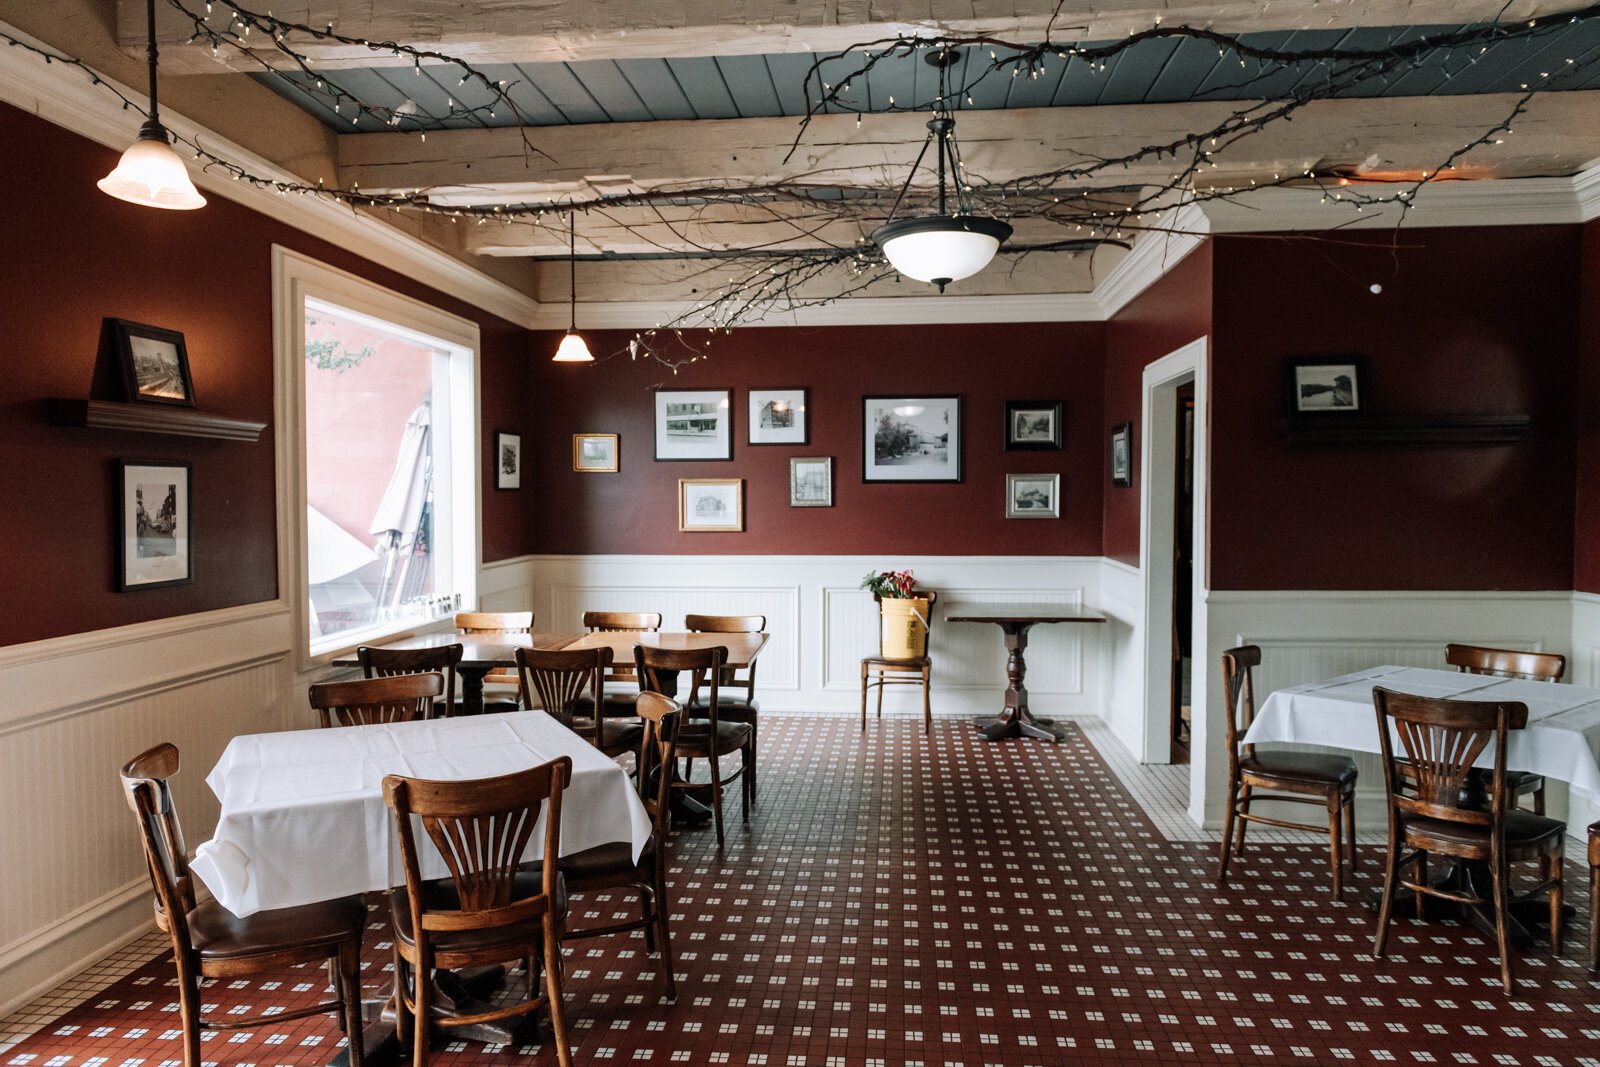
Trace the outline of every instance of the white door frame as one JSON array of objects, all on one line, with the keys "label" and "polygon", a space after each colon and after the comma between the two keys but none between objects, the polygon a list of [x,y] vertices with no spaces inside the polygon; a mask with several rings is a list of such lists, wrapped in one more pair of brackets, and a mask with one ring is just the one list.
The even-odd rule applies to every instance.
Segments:
[{"label": "white door frame", "polygon": [[1172,657],[1172,601],[1177,433],[1174,412],[1178,387],[1193,382],[1194,388],[1192,620],[1194,679],[1191,701],[1191,817],[1199,810],[1205,779],[1206,722],[1205,718],[1206,608],[1208,427],[1208,341],[1202,336],[1147,366],[1142,375],[1140,465],[1140,567],[1144,599],[1142,615],[1144,686],[1141,763],[1170,762],[1170,665]]}]

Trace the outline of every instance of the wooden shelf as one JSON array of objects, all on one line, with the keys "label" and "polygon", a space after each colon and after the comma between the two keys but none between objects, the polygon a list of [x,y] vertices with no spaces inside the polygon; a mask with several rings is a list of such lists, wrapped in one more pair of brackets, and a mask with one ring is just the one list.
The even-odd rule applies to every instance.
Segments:
[{"label": "wooden shelf", "polygon": [[1528,433],[1531,421],[1528,415],[1459,415],[1452,416],[1409,417],[1375,416],[1323,417],[1315,419],[1287,420],[1283,423],[1283,434],[1289,446],[1358,446],[1381,445],[1414,446],[1492,446],[1516,443]]},{"label": "wooden shelf", "polygon": [[51,398],[46,401],[50,422],[64,426],[256,442],[267,424],[200,413],[190,409],[158,405],[111,402],[66,398]]}]

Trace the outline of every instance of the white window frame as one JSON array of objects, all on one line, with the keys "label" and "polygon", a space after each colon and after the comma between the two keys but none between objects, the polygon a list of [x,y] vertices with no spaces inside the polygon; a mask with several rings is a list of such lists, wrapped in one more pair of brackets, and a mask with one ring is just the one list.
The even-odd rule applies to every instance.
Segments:
[{"label": "white window frame", "polygon": [[307,473],[305,439],[305,308],[308,298],[381,321],[390,334],[398,328],[418,343],[449,351],[448,396],[451,425],[447,459],[438,448],[434,456],[448,466],[450,477],[436,483],[433,514],[436,543],[445,547],[456,573],[450,584],[466,606],[475,604],[482,557],[480,452],[481,423],[479,386],[480,332],[477,324],[277,245],[272,250],[278,534],[278,578],[281,596],[289,603],[298,671],[306,673],[363,644],[453,624],[453,620],[404,620],[346,632],[313,644],[310,634],[310,597],[307,579]]}]

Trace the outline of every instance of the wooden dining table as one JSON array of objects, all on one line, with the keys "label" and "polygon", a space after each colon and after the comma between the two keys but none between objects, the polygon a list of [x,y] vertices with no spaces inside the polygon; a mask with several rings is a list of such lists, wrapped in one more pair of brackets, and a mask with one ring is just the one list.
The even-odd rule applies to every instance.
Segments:
[{"label": "wooden dining table", "polygon": [[[610,648],[617,663],[631,662],[633,645],[682,650],[722,646],[728,650],[726,667],[746,668],[758,657],[768,640],[767,633],[720,633],[599,631],[584,633],[564,632],[520,634],[439,632],[412,635],[372,645],[384,650],[419,650],[461,644],[464,652],[456,670],[460,681],[462,712],[471,716],[484,711],[483,680],[491,670],[514,668],[516,648],[548,650]],[[661,680],[665,695],[676,696],[676,672],[664,673]],[[354,666],[360,664],[354,650],[331,661],[337,666]]]},{"label": "wooden dining table", "polygon": [[1029,709],[1027,690],[1024,681],[1027,669],[1025,655],[1030,630],[1034,625],[1062,623],[1085,624],[1103,624],[1108,620],[1105,615],[1064,605],[975,605],[951,606],[945,616],[946,622],[975,622],[995,624],[1000,627],[1007,652],[1007,686],[1002,709],[997,717],[983,716],[977,723],[983,740],[994,741],[1014,737],[1023,737],[1059,742],[1065,733],[1050,720],[1034,718]]}]

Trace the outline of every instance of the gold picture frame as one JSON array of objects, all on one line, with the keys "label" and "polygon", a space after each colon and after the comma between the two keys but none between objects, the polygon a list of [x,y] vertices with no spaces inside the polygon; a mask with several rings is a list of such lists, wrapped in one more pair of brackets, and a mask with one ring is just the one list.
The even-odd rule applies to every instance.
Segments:
[{"label": "gold picture frame", "polygon": [[589,473],[614,473],[619,470],[620,448],[619,434],[573,434],[572,470],[576,472]]},{"label": "gold picture frame", "polygon": [[743,532],[743,479],[679,479],[679,532]]}]

